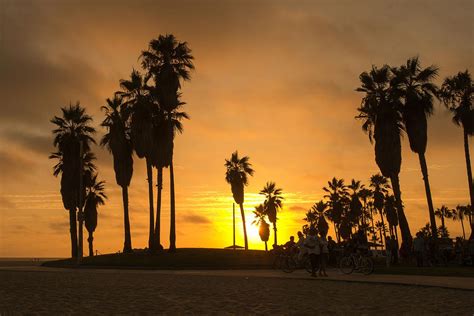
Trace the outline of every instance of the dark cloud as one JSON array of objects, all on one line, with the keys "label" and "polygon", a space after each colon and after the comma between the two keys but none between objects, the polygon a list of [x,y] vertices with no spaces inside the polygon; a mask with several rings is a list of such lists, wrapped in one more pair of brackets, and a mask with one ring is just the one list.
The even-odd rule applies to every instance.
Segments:
[{"label": "dark cloud", "polygon": [[202,224],[211,224],[212,222],[210,219],[204,216],[195,214],[190,214],[188,215],[184,215],[180,216],[180,220],[187,223]]},{"label": "dark cloud", "polygon": [[52,222],[48,224],[49,229],[58,234],[64,234],[68,232],[69,232],[69,223],[65,221],[61,221],[63,222]]},{"label": "dark cloud", "polygon": [[289,210],[292,211],[307,211],[307,208],[302,206],[297,205],[293,205],[289,207]]}]

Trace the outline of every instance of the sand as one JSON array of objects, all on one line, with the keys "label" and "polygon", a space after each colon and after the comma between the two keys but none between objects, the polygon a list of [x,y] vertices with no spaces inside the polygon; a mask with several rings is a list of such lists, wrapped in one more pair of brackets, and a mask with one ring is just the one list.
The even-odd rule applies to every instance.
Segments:
[{"label": "sand", "polygon": [[474,291],[404,285],[355,283],[315,279],[295,279],[242,276],[220,276],[200,275],[148,271],[72,270],[65,269],[44,272],[34,271],[0,271],[0,314],[18,313],[61,314],[154,314],[158,313],[175,314],[315,314],[404,314],[429,314],[472,315],[474,311]]}]

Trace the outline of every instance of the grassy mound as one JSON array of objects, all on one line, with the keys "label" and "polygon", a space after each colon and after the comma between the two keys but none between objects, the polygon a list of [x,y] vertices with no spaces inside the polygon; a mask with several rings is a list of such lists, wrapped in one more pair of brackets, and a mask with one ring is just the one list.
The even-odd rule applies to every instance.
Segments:
[{"label": "grassy mound", "polygon": [[[169,253],[165,251],[151,255],[145,252],[135,252],[131,254],[109,254],[90,257],[84,257],[80,267],[140,268],[159,269],[265,269],[271,267],[273,259],[269,253],[258,250],[250,250],[246,251],[240,250],[214,249],[200,248],[181,248],[175,253]],[[76,260],[70,259],[64,259],[45,262],[41,265],[49,267],[78,267]]]}]

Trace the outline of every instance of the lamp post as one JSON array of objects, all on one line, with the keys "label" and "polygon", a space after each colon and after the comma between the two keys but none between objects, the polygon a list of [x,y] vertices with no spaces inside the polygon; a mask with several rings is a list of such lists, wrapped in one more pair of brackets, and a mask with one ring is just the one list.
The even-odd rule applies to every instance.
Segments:
[{"label": "lamp post", "polygon": [[82,204],[83,196],[82,197],[83,189],[83,141],[79,141],[79,183],[78,206],[78,219],[79,223],[78,250],[77,258],[78,264],[80,264],[83,256],[83,225],[84,217]]}]

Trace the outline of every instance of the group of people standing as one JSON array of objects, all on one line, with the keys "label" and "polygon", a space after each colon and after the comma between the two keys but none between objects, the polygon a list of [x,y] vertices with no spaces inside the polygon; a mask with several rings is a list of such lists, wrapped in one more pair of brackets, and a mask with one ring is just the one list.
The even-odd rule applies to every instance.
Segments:
[{"label": "group of people standing", "polygon": [[319,235],[315,228],[311,226],[306,237],[302,232],[298,231],[298,240],[295,244],[293,235],[290,237],[290,241],[285,244],[285,249],[288,251],[296,250],[298,253],[298,261],[301,262],[304,256],[308,255],[310,259],[312,271],[311,276],[316,277],[318,276],[317,272],[319,272],[319,276],[327,277],[326,267],[329,257],[330,250],[335,244],[331,237],[327,238],[325,232],[319,232]]}]

